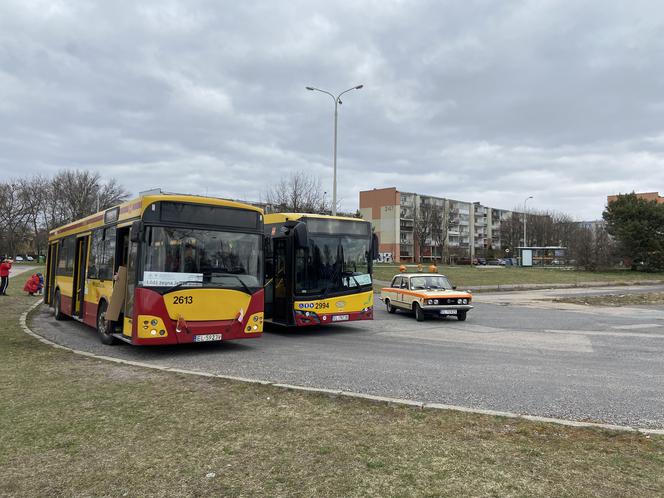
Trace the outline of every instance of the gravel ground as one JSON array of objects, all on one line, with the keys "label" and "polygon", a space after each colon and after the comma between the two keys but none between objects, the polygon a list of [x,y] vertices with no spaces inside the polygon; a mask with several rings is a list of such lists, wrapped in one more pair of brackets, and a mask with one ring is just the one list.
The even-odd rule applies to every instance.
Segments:
[{"label": "gravel ground", "polygon": [[[82,350],[160,365],[308,386],[353,391],[399,398],[577,420],[594,421],[648,428],[664,428],[664,307],[606,309],[540,301],[541,295],[528,293],[479,294],[466,323],[452,319],[430,319],[420,324],[407,314],[388,315],[377,299],[376,320],[295,331],[273,329],[258,339],[216,344],[204,344],[181,347],[140,348],[127,345],[104,346],[97,340],[94,330],[75,322],[55,322],[48,308],[41,306],[32,318],[32,330],[61,344]],[[556,298],[566,292],[557,289]]]}]

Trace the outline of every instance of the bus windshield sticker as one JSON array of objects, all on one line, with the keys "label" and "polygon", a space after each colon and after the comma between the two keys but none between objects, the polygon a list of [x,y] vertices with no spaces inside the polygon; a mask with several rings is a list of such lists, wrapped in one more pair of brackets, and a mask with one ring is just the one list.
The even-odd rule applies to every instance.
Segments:
[{"label": "bus windshield sticker", "polygon": [[203,279],[203,274],[201,273],[162,272],[150,271],[144,271],[143,285],[147,287],[170,287],[182,283],[192,283],[192,285],[196,282],[200,282],[202,285]]},{"label": "bus windshield sticker", "polygon": [[372,283],[370,274],[357,274],[343,278],[343,283],[345,287],[355,287],[363,285],[369,285]]}]

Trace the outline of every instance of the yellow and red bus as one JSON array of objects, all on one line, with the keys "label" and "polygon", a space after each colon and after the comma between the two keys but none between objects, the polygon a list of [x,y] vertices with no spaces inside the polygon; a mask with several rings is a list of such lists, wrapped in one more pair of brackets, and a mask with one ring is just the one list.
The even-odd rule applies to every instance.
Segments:
[{"label": "yellow and red bus", "polygon": [[119,340],[138,345],[163,345],[260,337],[263,331],[264,307],[263,272],[264,239],[262,210],[253,206],[220,199],[185,195],[157,194],[147,195],[50,231],[44,302],[54,308],[56,320],[72,318],[96,328],[102,343],[111,344]]},{"label": "yellow and red bus", "polygon": [[369,222],[353,218],[300,213],[278,213],[265,215],[265,231],[270,240],[266,252],[265,320],[284,326],[305,326],[373,319],[372,264],[377,255],[378,244]]}]

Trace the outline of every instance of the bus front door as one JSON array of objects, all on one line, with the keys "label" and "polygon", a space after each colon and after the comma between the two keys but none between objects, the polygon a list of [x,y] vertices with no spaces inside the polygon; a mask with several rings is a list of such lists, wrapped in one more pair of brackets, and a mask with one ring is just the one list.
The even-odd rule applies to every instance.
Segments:
[{"label": "bus front door", "polygon": [[49,305],[53,305],[53,296],[55,289],[56,273],[58,257],[58,249],[59,245],[57,241],[49,245],[48,250],[48,256],[46,272],[44,295],[44,302]]},{"label": "bus front door", "polygon": [[273,260],[274,275],[273,284],[273,322],[290,326],[293,322],[293,302],[292,295],[293,289],[289,261],[292,259],[290,254],[291,238],[273,238],[274,245]]},{"label": "bus front door", "polygon": [[73,283],[74,281],[73,292],[72,315],[80,318],[84,318],[84,312],[85,280],[87,263],[88,245],[89,236],[77,237],[74,264],[74,274]]}]

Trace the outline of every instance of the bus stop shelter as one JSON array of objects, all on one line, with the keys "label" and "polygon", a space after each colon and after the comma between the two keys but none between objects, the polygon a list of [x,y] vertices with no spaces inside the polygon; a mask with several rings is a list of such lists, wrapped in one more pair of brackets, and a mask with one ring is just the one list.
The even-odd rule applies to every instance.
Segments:
[{"label": "bus stop shelter", "polygon": [[518,247],[519,261],[519,265],[523,267],[550,267],[563,266],[568,265],[567,248],[560,246],[531,246],[527,247]]}]

